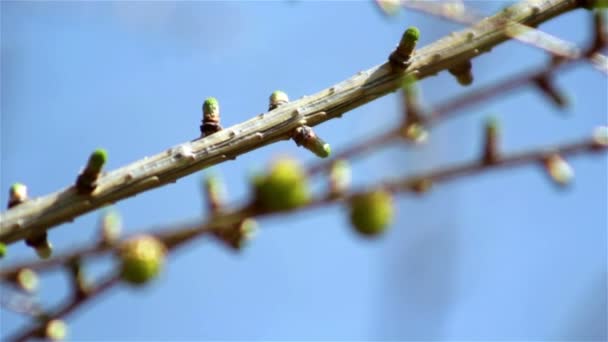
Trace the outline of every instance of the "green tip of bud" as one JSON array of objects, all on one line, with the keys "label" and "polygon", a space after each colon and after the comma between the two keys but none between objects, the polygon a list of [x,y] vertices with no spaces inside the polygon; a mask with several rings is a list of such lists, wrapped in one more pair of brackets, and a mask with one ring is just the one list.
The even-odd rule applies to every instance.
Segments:
[{"label": "green tip of bud", "polygon": [[92,169],[90,170],[100,171],[106,162],[107,160],[107,154],[106,150],[102,149],[96,149],[91,155],[89,159],[88,166],[87,168]]},{"label": "green tip of bud", "polygon": [[415,42],[417,42],[419,38],[420,34],[420,32],[418,28],[413,26],[408,28],[405,32],[403,36],[402,41]]},{"label": "green tip of bud", "polygon": [[101,226],[101,241],[109,244],[115,242],[120,236],[122,228],[122,219],[120,215],[116,210],[110,210],[102,215],[100,226]]},{"label": "green tip of bud", "polygon": [[318,152],[317,155],[322,158],[326,158],[330,156],[331,152],[331,148],[329,144],[327,143],[326,142]]},{"label": "green tip of bud", "polygon": [[39,284],[39,280],[37,274],[32,270],[28,268],[25,268],[20,270],[17,274],[17,283],[22,290],[29,292],[33,292],[37,289]]},{"label": "green tip of bud", "polygon": [[34,248],[39,258],[43,259],[47,259],[52,256],[53,251],[53,247],[51,243],[47,240],[44,241],[44,242]]},{"label": "green tip of bud", "polygon": [[219,108],[219,103],[216,98],[212,97],[209,97],[204,101],[203,106],[203,113],[206,114],[219,114],[220,109]]},{"label": "green tip of bud", "polygon": [[14,183],[10,188],[9,192],[11,201],[12,200],[23,201],[27,198],[27,188],[24,184],[20,183]]},{"label": "green tip of bud", "polygon": [[305,204],[310,198],[310,191],[306,174],[300,165],[294,160],[285,158],[277,161],[273,164],[269,173],[254,180],[255,194],[255,203],[265,210],[276,211],[293,209]]},{"label": "green tip of bud", "polygon": [[276,102],[281,101],[288,102],[289,100],[288,95],[284,92],[280,90],[277,90],[273,92],[270,97],[270,102]]},{"label": "green tip of bud", "polygon": [[66,338],[68,329],[67,324],[63,321],[59,319],[53,319],[47,323],[45,330],[45,334],[48,339],[55,341],[63,340]]},{"label": "green tip of bud", "polygon": [[138,236],[126,241],[121,248],[120,252],[121,266],[121,278],[125,281],[133,285],[141,285],[146,283],[156,277],[161,271],[165,261],[166,249],[163,243],[155,237],[148,235]]},{"label": "green tip of bud", "polygon": [[6,256],[7,252],[7,247],[4,243],[0,243],[0,258],[2,258]]},{"label": "green tip of bud", "polygon": [[498,119],[495,117],[490,117],[486,120],[485,125],[486,129],[489,131],[496,133],[498,132],[500,127],[500,123]]},{"label": "green tip of bud", "polygon": [[384,232],[393,219],[394,212],[391,194],[387,191],[381,189],[352,197],[350,204],[350,219],[352,224],[356,231],[365,236],[374,236]]}]

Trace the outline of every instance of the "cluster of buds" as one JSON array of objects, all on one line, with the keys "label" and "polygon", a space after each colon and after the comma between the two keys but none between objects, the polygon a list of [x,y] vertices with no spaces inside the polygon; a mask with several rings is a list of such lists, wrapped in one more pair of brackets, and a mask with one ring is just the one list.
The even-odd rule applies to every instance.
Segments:
[{"label": "cluster of buds", "polygon": [[270,171],[267,174],[254,177],[253,182],[255,196],[254,201],[255,206],[263,211],[278,211],[294,209],[307,203],[310,199],[311,195],[306,174],[300,165],[294,159],[278,159],[271,167]]},{"label": "cluster of buds", "polygon": [[414,27],[409,27],[404,33],[399,44],[395,50],[391,53],[389,57],[389,61],[393,70],[399,71],[403,71],[409,66],[411,57],[415,48],[420,35],[418,28]]},{"label": "cluster of buds", "polygon": [[89,194],[93,192],[97,186],[97,181],[105,164],[107,160],[107,152],[103,149],[96,149],[90,156],[87,164],[84,170],[78,175],[76,182],[76,189],[78,193],[85,194]]},{"label": "cluster of buds", "polygon": [[132,238],[124,242],[119,251],[119,256],[121,263],[121,276],[122,280],[133,285],[142,285],[157,277],[164,265],[167,251],[166,247],[160,240],[153,236],[149,235],[140,235]]},{"label": "cluster of buds", "polygon": [[472,64],[470,60],[468,60],[459,64],[447,70],[457,79],[457,80],[460,85],[467,86],[473,83],[473,79],[472,68]]},{"label": "cluster of buds", "polygon": [[220,108],[219,103],[216,98],[212,97],[208,97],[204,102],[202,106],[203,118],[200,126],[200,130],[202,137],[205,137],[222,130],[222,126],[220,124]]},{"label": "cluster of buds", "polygon": [[350,219],[351,223],[357,232],[368,237],[376,236],[384,232],[392,222],[394,217],[393,199],[391,193],[383,189],[377,189],[370,192],[354,196],[350,201]]},{"label": "cluster of buds", "polygon": [[[43,259],[49,258],[52,254],[52,244],[48,240],[48,235],[46,231],[27,237],[25,240],[25,244],[30,247],[34,248],[38,256]],[[9,194],[8,209],[12,208],[27,201],[28,199],[27,187],[23,184],[19,183],[14,183],[9,190]]]}]

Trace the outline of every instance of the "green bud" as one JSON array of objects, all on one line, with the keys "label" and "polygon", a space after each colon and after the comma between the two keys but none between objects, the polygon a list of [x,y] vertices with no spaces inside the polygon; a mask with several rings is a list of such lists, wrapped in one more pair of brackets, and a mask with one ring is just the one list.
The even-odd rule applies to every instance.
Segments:
[{"label": "green bud", "polygon": [[608,147],[608,127],[606,126],[600,126],[596,128],[595,128],[592,134],[592,138],[595,146],[598,147]]},{"label": "green bud", "polygon": [[86,167],[86,170],[91,173],[100,173],[103,167],[107,160],[107,152],[103,149],[96,149],[91,155],[89,159],[88,163]]},{"label": "green bud", "polygon": [[302,146],[309,150],[319,157],[324,158],[328,157],[331,153],[331,149],[330,145],[320,138],[315,134],[311,127],[307,126],[300,126],[295,129],[292,135],[293,140],[298,146]]},{"label": "green bud", "polygon": [[7,246],[3,243],[0,242],[0,258],[2,258],[6,256],[7,252]]},{"label": "green bud", "polygon": [[280,159],[273,164],[269,173],[263,176],[259,176],[254,179],[255,195],[255,203],[264,210],[276,211],[293,209],[305,204],[310,200],[310,191],[306,174],[301,167],[296,161],[289,159]]},{"label": "green bud", "polygon": [[47,240],[44,240],[44,241],[34,247],[35,250],[39,258],[43,259],[47,259],[51,256],[53,251],[53,247],[51,243]]},{"label": "green bud", "polygon": [[288,95],[284,92],[279,90],[275,90],[271,95],[269,99],[269,110],[272,110],[283,104],[288,103],[289,101]]},{"label": "green bud", "polygon": [[394,212],[391,194],[385,190],[380,189],[353,197],[350,202],[350,220],[356,231],[365,236],[372,236],[377,235],[385,231],[387,227],[393,220]]},{"label": "green bud", "polygon": [[212,116],[219,116],[220,112],[219,102],[218,102],[216,98],[212,97],[209,97],[204,101],[203,106],[203,112],[205,116],[211,115]]},{"label": "green bud", "polygon": [[67,324],[63,321],[59,319],[53,319],[46,324],[45,331],[45,336],[49,339],[55,341],[63,340],[66,338],[68,329]]},{"label": "green bud", "polygon": [[163,268],[167,251],[163,243],[155,237],[148,235],[141,235],[126,241],[121,247],[119,255],[121,260],[121,276],[123,280],[133,285],[141,285],[146,283],[156,277]]},{"label": "green bud", "polygon": [[101,234],[101,239],[100,239],[103,243],[110,244],[114,243],[120,236],[122,228],[122,220],[120,215],[117,211],[109,210],[103,214],[100,225],[101,229],[100,236]]},{"label": "green bud", "polygon": [[349,164],[347,160],[340,159],[333,162],[331,166],[329,175],[330,179],[330,189],[333,194],[338,194],[343,192],[347,190],[351,183],[351,169]]},{"label": "green bud", "polygon": [[413,26],[407,29],[403,35],[401,40],[401,44],[404,44],[415,43],[419,40],[420,32],[418,28]]},{"label": "green bud", "polygon": [[23,202],[27,200],[28,196],[27,191],[27,187],[23,184],[19,183],[15,183],[10,187],[9,194],[9,207],[13,207],[12,206]]},{"label": "green bud", "polygon": [[16,276],[16,281],[20,288],[28,292],[33,292],[37,289],[39,284],[39,280],[37,274],[32,270],[28,268],[23,269],[19,270]]},{"label": "green bud", "polygon": [[545,167],[547,172],[550,177],[556,184],[561,186],[565,186],[571,183],[574,177],[574,171],[572,167],[558,154],[553,154],[545,159]]}]

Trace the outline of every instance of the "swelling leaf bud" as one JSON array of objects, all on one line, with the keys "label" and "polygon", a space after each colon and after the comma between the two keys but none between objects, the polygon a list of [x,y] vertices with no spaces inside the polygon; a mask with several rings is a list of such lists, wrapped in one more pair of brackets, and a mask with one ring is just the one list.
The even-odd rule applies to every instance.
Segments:
[{"label": "swelling leaf bud", "polygon": [[385,190],[379,189],[353,197],[350,202],[350,220],[356,231],[365,236],[374,236],[384,232],[388,226],[393,220],[394,212],[391,194]]},{"label": "swelling leaf bud", "polygon": [[294,209],[307,203],[310,198],[310,190],[306,174],[301,167],[296,161],[289,159],[280,159],[273,164],[269,173],[263,176],[259,176],[254,180],[255,194],[255,203],[263,210],[276,211]]},{"label": "swelling leaf bud", "polygon": [[163,243],[155,237],[148,235],[141,235],[126,241],[121,247],[119,255],[121,262],[121,276],[123,280],[133,285],[143,285],[157,276],[162,269],[165,261],[166,253],[166,249]]}]

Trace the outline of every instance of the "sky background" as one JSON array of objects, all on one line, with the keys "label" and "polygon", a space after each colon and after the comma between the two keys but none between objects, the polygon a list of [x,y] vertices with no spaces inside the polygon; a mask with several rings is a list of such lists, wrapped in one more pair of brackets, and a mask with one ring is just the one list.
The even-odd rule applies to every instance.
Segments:
[{"label": "sky background", "polygon": [[[607,162],[606,154],[571,159],[577,178],[568,190],[556,188],[537,165],[489,173],[439,185],[423,197],[403,195],[397,199],[397,221],[387,233],[374,241],[357,236],[348,225],[347,212],[341,205],[260,221],[261,231],[246,249],[237,254],[210,240],[200,240],[173,255],[160,279],[140,290],[121,285],[67,318],[71,340],[198,340],[202,339],[459,340],[603,340],[607,339]],[[10,183],[23,182],[34,197],[60,190],[72,182],[94,148],[107,148],[111,170],[199,136],[201,102],[210,95],[220,99],[224,127],[242,122],[266,110],[268,95],[277,88],[286,91],[293,100],[316,92],[386,60],[407,25],[420,27],[423,46],[461,27],[435,18],[406,11],[386,19],[371,2],[29,2],[0,2],[1,13],[1,203],[6,203]],[[433,128],[428,144],[413,149],[397,143],[353,163],[353,182],[358,187],[479,157],[483,121],[492,114],[502,121],[504,151],[514,151],[559,143],[589,135],[594,127],[607,124],[607,79],[587,64],[582,64],[555,77],[573,103],[569,110],[559,111],[531,86],[480,104]],[[205,217],[200,188],[203,171],[172,184],[115,204],[129,232]],[[398,96],[391,94],[314,128],[337,152],[353,141],[391,128],[401,120]],[[475,90],[512,74],[543,66],[548,57],[541,51],[516,42],[508,42],[474,60]],[[212,168],[225,179],[231,201],[248,199],[250,171],[262,169],[277,155],[291,155],[308,164],[316,157],[285,140]],[[49,232],[57,252],[94,241],[100,212],[93,212]],[[590,40],[590,13],[579,9],[540,26],[545,31],[581,45]],[[445,71],[420,83],[425,105],[429,106],[467,92]],[[48,305],[60,304],[66,293],[66,276],[58,272],[43,275],[39,300]],[[8,336],[28,321],[4,308],[0,312],[0,338]],[[9,255],[0,265],[34,257],[33,252],[20,243],[10,246]],[[488,15],[506,5],[505,1],[466,3]],[[110,258],[89,266],[94,277],[113,266]]]}]

